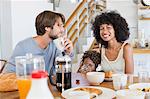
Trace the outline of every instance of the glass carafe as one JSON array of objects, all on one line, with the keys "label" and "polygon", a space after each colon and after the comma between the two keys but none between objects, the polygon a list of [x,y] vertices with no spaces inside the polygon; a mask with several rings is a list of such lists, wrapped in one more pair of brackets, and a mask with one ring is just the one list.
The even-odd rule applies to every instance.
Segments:
[{"label": "glass carafe", "polygon": [[33,56],[33,55],[29,53],[27,54],[25,55],[27,56],[19,56],[15,57],[16,67],[17,83],[20,96],[20,99],[26,99],[26,97],[31,86],[31,74],[32,72],[37,70],[41,70],[45,71],[45,64],[43,56]]}]

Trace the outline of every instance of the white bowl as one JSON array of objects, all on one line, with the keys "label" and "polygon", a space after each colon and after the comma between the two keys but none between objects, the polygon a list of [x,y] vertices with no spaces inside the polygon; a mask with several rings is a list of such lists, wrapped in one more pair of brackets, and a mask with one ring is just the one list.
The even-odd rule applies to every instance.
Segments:
[{"label": "white bowl", "polygon": [[86,75],[88,80],[91,85],[98,85],[104,81],[105,73],[103,72],[88,72]]},{"label": "white bowl", "polygon": [[120,90],[116,91],[116,95],[117,99],[144,99],[145,97],[145,93],[141,91],[135,90],[123,89],[125,90]]},{"label": "white bowl", "polygon": [[[133,90],[137,90],[145,88],[150,88],[150,83],[136,83],[131,85],[130,84],[129,89]],[[150,99],[150,92],[146,92],[145,91],[146,99]]]}]

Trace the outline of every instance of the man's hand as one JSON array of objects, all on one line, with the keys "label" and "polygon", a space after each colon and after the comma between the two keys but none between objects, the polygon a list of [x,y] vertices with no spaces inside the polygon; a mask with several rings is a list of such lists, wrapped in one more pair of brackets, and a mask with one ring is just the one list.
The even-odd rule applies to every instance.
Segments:
[{"label": "man's hand", "polygon": [[71,42],[68,38],[64,37],[64,44],[65,48],[64,49],[66,53],[66,54],[70,55],[73,51],[73,47],[72,40]]}]

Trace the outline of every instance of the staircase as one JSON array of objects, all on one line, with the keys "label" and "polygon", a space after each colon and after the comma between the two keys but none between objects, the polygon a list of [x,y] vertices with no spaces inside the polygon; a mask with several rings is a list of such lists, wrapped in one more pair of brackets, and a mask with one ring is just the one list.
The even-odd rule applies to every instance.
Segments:
[{"label": "staircase", "polygon": [[81,1],[73,12],[72,10],[72,13],[66,22],[64,27],[65,27],[68,38],[73,42],[74,50],[75,55],[73,61],[73,65],[76,65],[74,66],[73,67],[74,72],[76,72],[80,63],[81,59],[82,56],[84,52],[92,48],[94,40],[93,34],[91,30],[91,23],[97,14],[98,14],[105,9],[106,5],[106,1],[104,0],[98,0],[98,2],[95,2],[95,0],[82,0],[82,3]]}]

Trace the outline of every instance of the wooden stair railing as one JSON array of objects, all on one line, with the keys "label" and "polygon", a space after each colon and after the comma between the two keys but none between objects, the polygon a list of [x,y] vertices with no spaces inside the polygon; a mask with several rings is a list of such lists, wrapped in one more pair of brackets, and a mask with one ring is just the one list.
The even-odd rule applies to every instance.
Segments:
[{"label": "wooden stair railing", "polygon": [[96,9],[96,4],[95,0],[82,0],[82,1],[73,12],[66,22],[64,26],[64,27],[66,30],[67,35],[68,37],[73,43],[75,55],[74,58],[73,63],[77,63],[78,59],[78,53],[82,53],[82,45],[84,44],[82,38],[83,36],[83,39],[88,36],[90,31],[89,30],[89,23],[93,21],[90,20],[93,19],[94,16],[97,10]]},{"label": "wooden stair railing", "polygon": [[90,47],[90,51],[91,49],[95,49],[99,46],[98,45],[95,39],[94,40],[91,45]]},{"label": "wooden stair railing", "polygon": [[80,35],[82,34],[84,30],[87,25],[87,23],[85,23],[82,27],[79,32],[79,36]]},{"label": "wooden stair railing", "polygon": [[83,0],[75,10],[74,12],[73,10],[73,12],[69,18],[66,22],[64,26],[64,28],[67,28],[70,24],[71,22],[78,13],[83,6],[87,1],[88,0]]},{"label": "wooden stair railing", "polygon": [[93,14],[94,13],[92,13],[95,7],[95,5],[94,0],[90,0],[89,3],[87,0],[83,0],[77,7],[73,12],[66,22],[64,26],[65,30],[66,28],[67,34],[69,38],[73,43],[73,46],[75,46],[76,42],[77,42],[79,37],[84,31],[87,27],[87,25],[91,18]]},{"label": "wooden stair railing", "polygon": [[88,8],[84,8],[84,9],[80,15],[79,18],[80,20],[82,16],[86,13],[87,9]]}]

